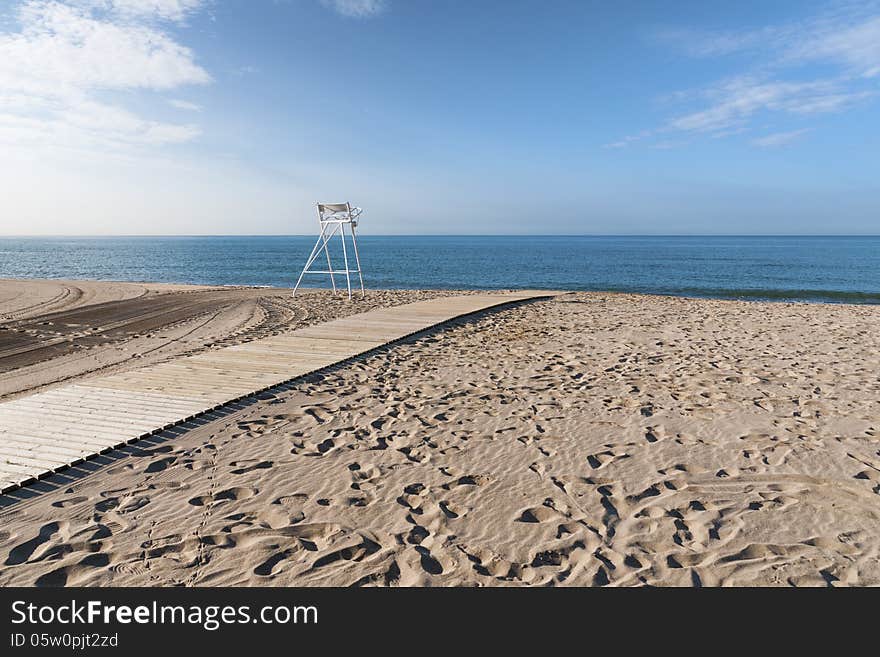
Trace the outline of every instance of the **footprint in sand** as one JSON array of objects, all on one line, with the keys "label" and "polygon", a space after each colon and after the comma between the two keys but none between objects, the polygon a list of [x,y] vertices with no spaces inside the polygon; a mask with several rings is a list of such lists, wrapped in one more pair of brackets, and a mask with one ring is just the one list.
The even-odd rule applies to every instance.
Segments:
[{"label": "footprint in sand", "polygon": [[177,462],[177,457],[164,457],[151,462],[144,470],[145,473],[154,473],[163,471]]},{"label": "footprint in sand", "polygon": [[419,546],[414,547],[418,552],[420,556],[420,564],[425,572],[431,575],[441,575],[445,570],[442,562],[437,558],[426,548]]},{"label": "footprint in sand", "polygon": [[240,467],[243,463],[239,461],[233,461],[229,465],[238,469],[230,471],[234,474],[239,475],[248,473],[253,471],[272,468],[274,464],[272,461],[261,461],[251,465]]},{"label": "footprint in sand", "polygon": [[204,506],[228,501],[232,501],[250,498],[258,493],[258,489],[250,487],[236,487],[224,490],[213,495],[205,495],[194,497],[189,500],[189,504],[196,506]]},{"label": "footprint in sand", "polygon": [[58,568],[39,577],[33,584],[37,587],[59,587],[79,585],[85,577],[94,572],[94,570],[107,568],[112,563],[112,555],[105,553],[96,553],[85,556],[79,563]]},{"label": "footprint in sand", "polygon": [[[39,558],[39,555],[49,547],[48,543],[57,535],[64,541],[69,540],[69,523],[65,521],[53,522],[44,525],[40,528],[37,536],[12,548],[9,553],[4,565],[18,565],[26,562],[34,558]],[[38,550],[43,546],[45,546],[42,551]]]},{"label": "footprint in sand", "polygon": [[594,453],[587,456],[587,461],[591,468],[595,470],[599,470],[616,461],[622,459],[630,458],[630,454],[618,449],[608,449],[601,452]]},{"label": "footprint in sand", "polygon": [[439,502],[439,507],[448,520],[454,520],[465,516],[469,511],[469,509],[461,505],[448,501],[444,500]]},{"label": "footprint in sand", "polygon": [[442,488],[449,490],[459,486],[482,486],[491,483],[492,479],[488,475],[480,474],[474,475],[466,475],[458,478],[455,482],[451,482],[443,485]]},{"label": "footprint in sand", "polygon": [[58,508],[65,508],[79,504],[88,500],[88,497],[84,496],[76,496],[68,498],[62,499],[52,503],[52,506]]},{"label": "footprint in sand", "polygon": [[529,523],[539,523],[559,521],[568,517],[555,508],[555,504],[551,499],[547,499],[542,506],[533,507],[523,510],[516,519],[516,522]]},{"label": "footprint in sand", "polygon": [[285,561],[301,552],[303,548],[289,548],[289,549],[275,553],[253,569],[254,574],[263,577],[271,577],[275,572],[277,567]]},{"label": "footprint in sand", "polygon": [[365,492],[378,489],[382,487],[382,469],[375,465],[370,465],[363,468],[359,463],[355,462],[347,466],[351,474],[352,482],[350,485],[351,489]]}]

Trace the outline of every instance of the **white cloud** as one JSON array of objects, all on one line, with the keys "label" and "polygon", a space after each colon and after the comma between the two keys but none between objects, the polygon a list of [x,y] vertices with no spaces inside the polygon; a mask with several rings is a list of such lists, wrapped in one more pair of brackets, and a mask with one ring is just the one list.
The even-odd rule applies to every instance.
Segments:
[{"label": "white cloud", "polygon": [[186,142],[200,135],[199,127],[192,124],[174,124],[148,120],[119,107],[94,101],[84,97],[78,100],[67,98],[62,111],[50,111],[40,116],[0,112],[0,141],[29,148],[78,150],[108,154],[122,152],[126,147],[164,145]]},{"label": "white cloud", "polygon": [[698,57],[715,57],[748,52],[769,56],[768,65],[775,67],[810,61],[825,61],[844,66],[855,75],[873,76],[880,74],[880,5],[874,2],[857,5],[846,5],[800,21],[748,30],[712,32],[685,28],[670,28],[658,30],[654,35],[659,42],[681,49],[690,55]]},{"label": "white cloud", "polygon": [[19,32],[0,33],[0,139],[9,144],[32,144],[39,140],[59,146],[112,148],[143,144],[156,145],[181,142],[195,137],[200,132],[196,126],[163,123],[138,116],[120,105],[100,98],[111,92],[161,91],[210,82],[210,75],[197,63],[191,50],[180,44],[155,24],[156,20],[179,20],[202,3],[190,0],[27,0],[18,7]]},{"label": "white cloud", "polygon": [[[877,89],[868,83],[868,79],[880,75],[880,5],[874,2],[860,5],[847,5],[801,21],[734,32],[713,33],[685,28],[666,29],[653,35],[661,42],[699,57],[721,57],[736,54],[752,54],[758,56],[751,66],[747,65],[742,75],[693,91],[669,94],[671,100],[698,106],[690,111],[679,113],[654,133],[701,133],[717,136],[749,131],[755,119],[765,113],[805,116],[844,111],[877,95]],[[810,77],[806,64],[819,64],[823,77]],[[630,141],[625,139],[615,143],[625,145]]]},{"label": "white cloud", "polygon": [[823,30],[817,30],[791,47],[788,56],[806,61],[831,60],[843,64],[856,74],[866,77],[880,76],[880,15],[854,24],[839,24]]},{"label": "white cloud", "polygon": [[676,27],[658,29],[653,34],[653,39],[662,45],[673,47],[684,52],[693,57],[717,57],[755,48],[764,48],[770,43],[780,38],[779,28],[767,27],[755,30],[735,32],[710,32],[688,28]]},{"label": "white cloud", "polygon": [[205,4],[205,0],[70,0],[69,4],[92,10],[102,10],[113,13],[121,17],[138,18],[153,18],[161,20],[180,22],[184,20],[188,15],[202,8]]},{"label": "white cloud", "polygon": [[178,99],[172,99],[168,101],[170,105],[174,107],[185,111],[189,111],[198,112],[202,110],[201,106],[195,103],[189,101]]},{"label": "white cloud", "polygon": [[838,80],[818,80],[803,82],[775,81],[745,77],[726,81],[704,91],[703,96],[710,102],[708,107],[672,119],[666,128],[679,131],[717,133],[745,127],[753,116],[763,111],[805,115],[839,111],[870,96],[870,92],[847,91]]},{"label": "white cloud", "polygon": [[44,90],[58,87],[84,89],[168,89],[187,84],[204,84],[211,80],[206,71],[195,63],[192,52],[164,33],[148,26],[128,23],[117,23],[97,17],[93,12],[55,1],[48,2],[32,0],[23,4],[20,14],[22,32],[0,36],[0,84],[5,88]]},{"label": "white cloud", "polygon": [[251,65],[246,65],[235,68],[230,72],[237,77],[242,77],[255,74],[260,73],[261,69],[258,67]]},{"label": "white cloud", "polygon": [[603,148],[614,149],[621,149],[626,148],[632,144],[650,137],[654,134],[650,131],[644,131],[633,135],[628,135],[619,140],[605,144]]},{"label": "white cloud", "polygon": [[388,3],[384,0],[321,0],[324,5],[347,17],[360,18],[370,17],[383,12],[386,8]]},{"label": "white cloud", "polygon": [[753,139],[751,143],[756,146],[764,148],[784,146],[789,144],[799,139],[810,131],[810,129],[800,129],[791,131],[779,132],[770,134],[757,138]]}]

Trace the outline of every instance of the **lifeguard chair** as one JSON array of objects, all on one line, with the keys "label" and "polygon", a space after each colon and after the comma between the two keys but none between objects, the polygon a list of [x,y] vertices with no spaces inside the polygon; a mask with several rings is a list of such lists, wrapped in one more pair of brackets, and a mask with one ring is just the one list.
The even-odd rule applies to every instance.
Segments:
[{"label": "lifeguard chair", "polygon": [[[345,274],[349,301],[352,297],[351,275],[357,273],[362,294],[365,298],[365,291],[362,276],[356,239],[356,231],[358,219],[362,212],[361,208],[351,206],[349,202],[343,203],[317,203],[317,210],[320,227],[320,232],[317,240],[293,290],[294,297],[305,274],[316,274],[329,275],[334,293],[338,293],[334,275]],[[338,233],[341,239],[344,269],[338,270],[333,269],[329,248],[330,240]],[[349,238],[352,244],[356,266],[356,269],[350,268],[347,252],[346,237],[346,225],[349,231]],[[326,257],[328,270],[315,270],[311,268],[323,251]]]}]

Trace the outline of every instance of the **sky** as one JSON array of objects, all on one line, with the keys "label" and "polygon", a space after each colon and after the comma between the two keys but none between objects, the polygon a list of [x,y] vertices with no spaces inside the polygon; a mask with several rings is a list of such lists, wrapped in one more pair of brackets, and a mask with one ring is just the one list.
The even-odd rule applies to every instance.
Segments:
[{"label": "sky", "polygon": [[539,0],[0,0],[0,235],[314,234],[314,202],[348,200],[364,208],[362,232],[381,234],[879,234],[880,216],[880,2],[774,1],[700,2]]}]

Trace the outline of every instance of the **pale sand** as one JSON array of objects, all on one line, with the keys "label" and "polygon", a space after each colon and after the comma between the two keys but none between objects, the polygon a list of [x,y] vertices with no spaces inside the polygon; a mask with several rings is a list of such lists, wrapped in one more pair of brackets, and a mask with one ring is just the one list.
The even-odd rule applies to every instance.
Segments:
[{"label": "pale sand", "polygon": [[594,585],[809,585],[880,584],[880,307],[751,303],[592,293],[574,295],[499,311],[393,348],[280,393],[176,438],[137,449],[95,473],[7,508],[0,516],[0,585],[352,585]]}]

